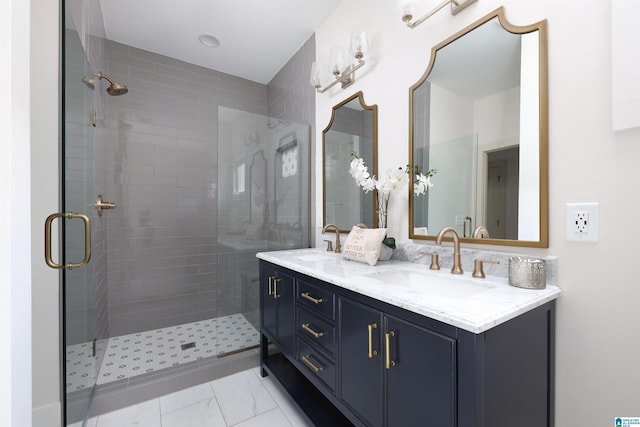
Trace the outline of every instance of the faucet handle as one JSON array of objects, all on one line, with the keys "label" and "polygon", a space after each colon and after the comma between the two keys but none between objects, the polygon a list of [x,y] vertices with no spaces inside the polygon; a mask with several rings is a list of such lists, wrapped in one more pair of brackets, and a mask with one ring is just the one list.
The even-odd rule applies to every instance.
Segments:
[{"label": "faucet handle", "polygon": [[327,251],[332,252],[333,250],[333,245],[331,240],[326,239],[323,241],[327,242]]},{"label": "faucet handle", "polygon": [[472,277],[477,278],[486,278],[485,274],[483,270],[483,263],[499,264],[499,261],[492,260],[476,259],[474,261],[474,270],[472,274]]},{"label": "faucet handle", "polygon": [[433,270],[440,270],[439,261],[439,256],[437,253],[431,252],[418,252],[422,255],[430,255],[431,257],[431,262],[430,269]]}]

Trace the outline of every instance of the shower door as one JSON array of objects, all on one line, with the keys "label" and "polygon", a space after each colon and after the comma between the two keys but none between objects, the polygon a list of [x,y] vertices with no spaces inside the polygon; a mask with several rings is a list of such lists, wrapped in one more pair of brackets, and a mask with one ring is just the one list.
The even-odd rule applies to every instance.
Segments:
[{"label": "shower door", "polygon": [[94,206],[96,200],[94,104],[94,93],[91,70],[87,60],[78,34],[68,13],[66,13],[63,40],[62,122],[61,177],[61,213],[50,216],[47,221],[59,225],[61,240],[60,260],[48,259],[49,265],[62,271],[62,358],[64,377],[63,396],[65,426],[84,420],[88,412],[99,366],[98,348],[99,328],[99,299],[96,292],[98,280],[106,275],[103,268],[96,267],[102,249],[95,242],[102,232]]}]

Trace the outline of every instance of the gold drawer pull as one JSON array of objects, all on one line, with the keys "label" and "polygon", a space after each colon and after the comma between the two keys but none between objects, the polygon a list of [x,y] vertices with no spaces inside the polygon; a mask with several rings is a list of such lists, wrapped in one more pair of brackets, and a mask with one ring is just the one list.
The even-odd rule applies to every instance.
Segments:
[{"label": "gold drawer pull", "polygon": [[278,290],[277,286],[281,279],[277,277],[273,277],[273,298],[276,299],[280,297],[282,296],[280,295],[278,295]]},{"label": "gold drawer pull", "polygon": [[268,276],[268,295],[271,296],[273,295],[273,281],[274,277],[270,276],[269,278]]},{"label": "gold drawer pull", "polygon": [[325,368],[322,366],[317,366],[310,360],[310,356],[312,355],[307,354],[309,355],[302,356],[302,360],[312,369],[317,373],[323,370]]},{"label": "gold drawer pull", "polygon": [[396,336],[395,335],[394,331],[389,331],[391,332],[385,333],[386,351],[386,361],[385,363],[386,369],[390,369],[391,367],[396,366],[396,362],[393,360],[391,360],[390,353],[390,338],[394,336]]},{"label": "gold drawer pull", "polygon": [[302,295],[300,296],[314,303],[315,304],[319,304],[323,302],[323,299],[321,298],[315,298],[309,295],[309,292],[304,292],[300,294]]},{"label": "gold drawer pull", "polygon": [[378,351],[373,349],[372,339],[373,329],[377,329],[377,327],[378,327],[376,323],[371,324],[367,325],[368,329],[368,358],[373,358],[373,357],[378,355]]},{"label": "gold drawer pull", "polygon": [[309,323],[304,323],[301,325],[302,329],[306,331],[312,335],[316,338],[322,337],[324,334],[324,332],[317,332],[315,331],[311,328]]}]

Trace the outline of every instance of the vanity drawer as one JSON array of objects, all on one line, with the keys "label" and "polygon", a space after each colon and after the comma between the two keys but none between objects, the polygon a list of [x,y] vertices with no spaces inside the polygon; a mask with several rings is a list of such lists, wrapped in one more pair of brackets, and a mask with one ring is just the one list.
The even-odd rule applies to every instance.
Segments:
[{"label": "vanity drawer", "polygon": [[323,320],[318,316],[302,308],[298,308],[298,323],[297,325],[298,335],[303,337],[312,344],[314,348],[320,347],[328,353],[332,357],[334,357],[335,345],[335,327]]},{"label": "vanity drawer", "polygon": [[333,320],[335,319],[335,294],[318,286],[313,285],[304,280],[298,279],[298,288],[297,301],[301,306],[305,307],[314,312],[319,313]]},{"label": "vanity drawer", "polygon": [[317,351],[313,350],[312,346],[308,345],[304,340],[298,339],[298,360],[304,368],[305,371],[310,373],[317,378],[329,388],[333,393],[335,386],[335,373],[336,375],[335,365]]}]

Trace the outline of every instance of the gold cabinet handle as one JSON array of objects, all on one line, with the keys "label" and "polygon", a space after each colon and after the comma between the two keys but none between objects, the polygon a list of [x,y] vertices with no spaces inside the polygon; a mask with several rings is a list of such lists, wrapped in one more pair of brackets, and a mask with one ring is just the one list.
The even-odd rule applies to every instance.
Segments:
[{"label": "gold cabinet handle", "polygon": [[282,296],[280,295],[278,295],[277,286],[279,282],[281,279],[277,277],[273,277],[273,294],[274,300]]},{"label": "gold cabinet handle", "polygon": [[390,351],[390,338],[394,336],[396,336],[395,335],[394,331],[389,331],[391,332],[385,333],[386,351],[386,358],[385,363],[386,369],[390,369],[391,367],[396,366],[396,362],[393,360],[391,360]]},{"label": "gold cabinet handle", "polygon": [[313,370],[317,373],[323,370],[325,368],[322,366],[316,366],[310,359],[311,354],[310,356],[309,354],[302,356],[303,363],[304,362]]},{"label": "gold cabinet handle", "polygon": [[[69,270],[87,265],[91,257],[91,228],[90,219],[85,215],[77,213],[55,213],[48,216],[45,221],[45,261],[48,266],[55,269],[60,269],[65,268]],[[84,223],[85,234],[84,257],[82,261],[78,263],[71,263],[64,265],[53,262],[51,254],[51,226],[54,219],[65,217],[70,219],[75,218],[80,218]]]},{"label": "gold cabinet handle", "polygon": [[373,358],[373,357],[378,355],[378,351],[377,350],[373,350],[372,346],[373,346],[372,340],[374,339],[372,337],[373,333],[373,329],[377,329],[378,325],[375,323],[367,325],[368,329],[368,358]]},{"label": "gold cabinet handle", "polygon": [[312,302],[317,305],[317,304],[321,304],[323,301],[323,299],[321,298],[315,298],[310,295],[309,292],[303,292],[300,296]]},{"label": "gold cabinet handle", "polygon": [[301,325],[302,329],[306,331],[316,338],[318,338],[324,336],[324,332],[317,332],[312,329],[309,323],[304,323],[302,324]]},{"label": "gold cabinet handle", "polygon": [[273,294],[273,277],[271,276],[269,277],[268,278],[268,296],[272,296]]}]

